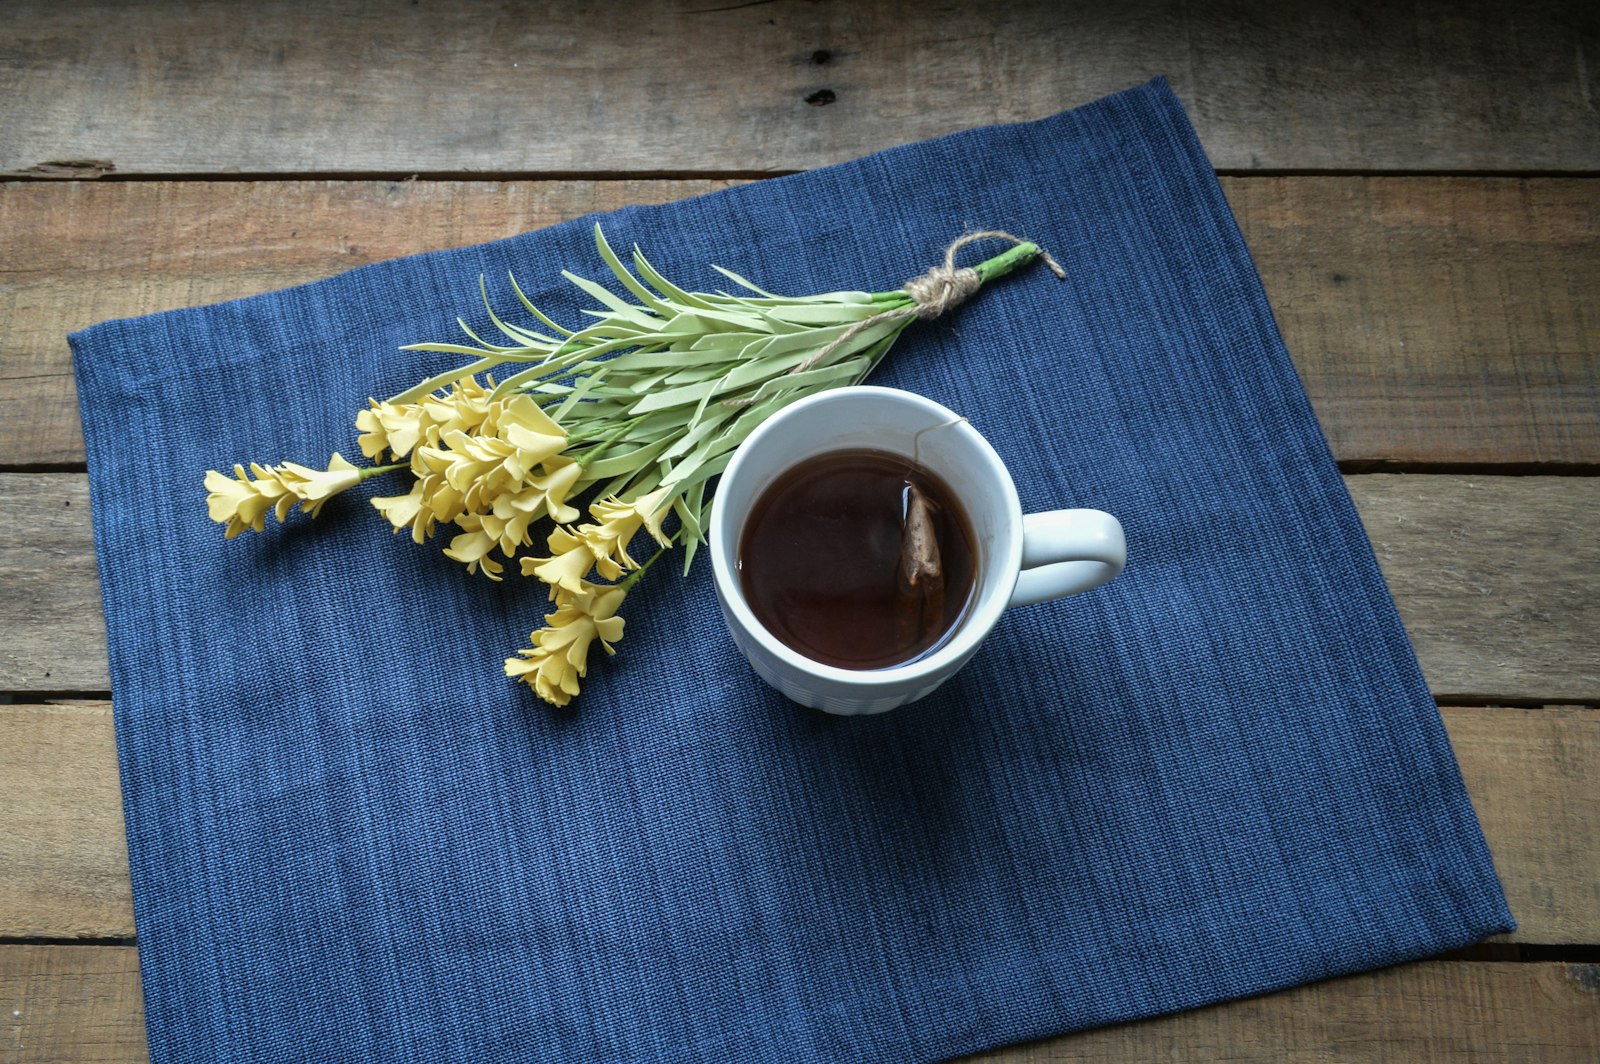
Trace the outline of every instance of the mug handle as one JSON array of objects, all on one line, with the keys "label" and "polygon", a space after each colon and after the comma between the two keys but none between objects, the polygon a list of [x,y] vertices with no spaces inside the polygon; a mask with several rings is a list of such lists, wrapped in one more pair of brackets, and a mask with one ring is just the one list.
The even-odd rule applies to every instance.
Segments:
[{"label": "mug handle", "polygon": [[1126,540],[1119,520],[1108,513],[1091,509],[1052,510],[1023,516],[1022,568],[1007,607],[1028,605],[1083,592],[1109,582],[1123,570],[1126,560]]}]

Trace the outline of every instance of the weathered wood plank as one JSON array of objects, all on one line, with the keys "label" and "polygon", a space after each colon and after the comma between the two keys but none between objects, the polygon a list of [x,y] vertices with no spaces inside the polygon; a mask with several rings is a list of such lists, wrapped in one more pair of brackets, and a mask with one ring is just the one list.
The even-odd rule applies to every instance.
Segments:
[{"label": "weathered wood plank", "polygon": [[7,841],[0,849],[0,938],[132,938],[134,931],[128,863],[111,707],[109,702],[74,702],[44,705],[0,705],[0,837]]},{"label": "weathered wood plank", "polygon": [[[1347,478],[1434,693],[1445,700],[1581,703],[1600,702],[1600,576],[1600,539],[1594,535],[1594,514],[1600,511],[1600,480],[1574,477],[1366,476]],[[87,520],[87,480],[82,474],[0,474],[0,583],[14,604],[10,638],[0,643],[0,691],[29,692],[105,691],[109,686],[104,624]]]},{"label": "weathered wood plank", "polygon": [[[1122,1026],[1099,1029],[965,1058],[971,1064],[1040,1064],[1069,1061],[1108,1064],[1159,1060],[1182,1064],[1213,1064],[1217,1061],[1301,1064],[1388,1062],[1407,1055],[1430,1061],[1538,1060],[1550,1064],[1588,1064],[1600,1050],[1600,971],[1595,966],[1552,963],[1423,962]],[[16,1062],[52,1061],[61,1064],[143,1064],[147,1059],[135,950],[129,947],[10,946],[0,946],[0,1037]]]},{"label": "weathered wood plank", "polygon": [[1600,513],[1600,480],[1584,478],[1371,475],[1346,478],[1431,688],[1444,701],[1530,698],[1547,703],[1600,701],[1600,547],[1594,516]]},{"label": "weathered wood plank", "polygon": [[1223,181],[1277,317],[1334,453],[1342,460],[1361,462],[1540,463],[1600,463],[1600,182],[1489,179],[1298,178]]},{"label": "weathered wood plank", "polygon": [[137,951],[132,947],[100,946],[0,945],[0,1055],[13,1064],[145,1064],[149,1060],[144,1028],[143,1001],[139,978]]},{"label": "weathered wood plank", "polygon": [[110,687],[106,631],[93,552],[87,477],[79,474],[0,474],[0,583],[10,614],[6,639],[0,642],[0,691],[25,692],[107,691]]},{"label": "weathered wood plank", "polygon": [[105,174],[743,172],[804,169],[973,125],[1038,118],[1165,72],[1184,101],[1218,167],[1239,169],[1592,170],[1600,167],[1600,126],[1594,122],[1594,14],[1575,2],[1291,6],[1264,0],[1205,6],[1158,0],[1110,5],[1033,0],[838,5],[631,1],[594,6],[461,5],[442,18],[432,5],[264,2],[193,5],[29,1],[9,4],[0,79],[10,118],[0,129],[0,174],[72,178]]},{"label": "weathered wood plank", "polygon": [[1600,993],[1595,965],[1433,962],[1406,966],[1129,1025],[1101,1029],[966,1059],[969,1064],[1062,1064],[1069,1061],[1108,1064],[1158,1060],[1178,1064],[1302,1062],[1306,1064],[1384,1064],[1408,1058],[1432,1062],[1537,1061],[1559,1064],[1592,1061],[1600,1050]]},{"label": "weathered wood plank", "polygon": [[1487,838],[1519,929],[1511,938],[1525,943],[1600,944],[1600,788],[1600,708],[1546,707],[1534,710],[1446,707],[1443,716],[1467,786]]},{"label": "weathered wood plank", "polygon": [[[1600,463],[1600,182],[1580,180],[1299,178],[1225,178],[1224,185],[1260,268],[1287,341],[1339,459],[1353,462]],[[594,211],[681,198],[727,184],[707,181],[364,182],[0,183],[0,227],[10,246],[0,270],[0,466],[60,465],[84,460],[65,334],[96,322],[267,291],[408,253],[496,239]]]},{"label": "weathered wood plank", "polygon": [[[0,837],[11,841],[0,853],[0,937],[129,938],[134,931],[112,722],[108,703],[0,706]],[[1506,941],[1546,944],[1600,943],[1600,835],[1592,829],[1600,820],[1600,708],[1531,709],[1446,707],[1443,717],[1520,929]]]}]

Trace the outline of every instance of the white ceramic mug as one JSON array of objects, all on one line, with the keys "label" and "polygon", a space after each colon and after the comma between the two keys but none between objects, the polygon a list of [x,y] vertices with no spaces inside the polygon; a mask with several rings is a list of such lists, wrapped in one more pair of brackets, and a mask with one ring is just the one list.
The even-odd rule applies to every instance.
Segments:
[{"label": "white ceramic mug", "polygon": [[[970,659],[1006,609],[1083,592],[1112,580],[1123,568],[1126,555],[1124,532],[1116,517],[1098,510],[1074,509],[1023,515],[1013,480],[993,447],[963,418],[934,401],[907,391],[858,385],[806,397],[770,417],[740,446],[718,485],[709,538],[717,593],[731,637],[761,678],[795,702],[836,714],[877,714],[928,695]],[[759,622],[741,592],[738,555],[744,522],[763,491],[791,467],[820,454],[863,447],[912,458],[938,475],[962,502],[977,542],[976,584],[970,605],[951,633],[931,652],[900,665],[868,670],[845,669],[811,660],[778,639]]]}]

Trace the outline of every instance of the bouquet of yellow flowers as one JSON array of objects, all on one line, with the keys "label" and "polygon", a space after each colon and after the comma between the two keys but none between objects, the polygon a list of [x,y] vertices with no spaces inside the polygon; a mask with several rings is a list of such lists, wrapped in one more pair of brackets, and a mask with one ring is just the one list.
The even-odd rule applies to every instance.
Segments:
[{"label": "bouquet of yellow flowers", "polygon": [[[471,360],[355,414],[359,448],[370,464],[358,467],[335,452],[323,470],[289,462],[206,472],[207,508],[229,537],[263,529],[268,511],[283,521],[295,506],[314,516],[331,497],[373,476],[408,470],[409,491],[370,499],[392,526],[422,545],[443,525],[456,528],[443,554],[497,581],[509,561],[544,585],[553,608],[526,647],[504,661],[507,676],[526,681],[546,702],[565,707],[578,692],[595,641],[610,655],[624,630],[618,610],[629,590],[663,552],[682,545],[685,571],[691,565],[712,504],[712,483],[744,439],[770,414],[805,395],[864,380],[911,321],[936,316],[973,294],[983,283],[1040,257],[1061,277],[1060,267],[1034,244],[998,232],[968,234],[947,248],[944,264],[892,292],[840,291],[802,297],[777,296],[720,267],[712,267],[749,295],[689,292],[669,282],[635,248],[630,271],[595,227],[599,256],[636,303],[573,273],[562,274],[601,306],[583,313],[596,320],[577,330],[562,328],[533,305],[511,277],[512,292],[536,325],[513,324],[494,312],[482,280],[479,293],[504,343],[490,343],[459,322],[471,344],[419,343],[403,349],[465,356]],[[970,269],[953,265],[958,249],[988,236],[1009,240],[1012,247]],[[642,531],[652,550],[641,563],[630,552]],[[574,503],[587,497],[588,522]]]}]

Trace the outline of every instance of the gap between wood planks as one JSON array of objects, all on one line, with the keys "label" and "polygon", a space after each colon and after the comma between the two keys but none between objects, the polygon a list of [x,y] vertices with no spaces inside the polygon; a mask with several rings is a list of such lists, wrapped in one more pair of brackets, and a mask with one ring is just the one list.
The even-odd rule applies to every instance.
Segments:
[{"label": "gap between wood planks", "polygon": [[[617,182],[647,180],[719,180],[756,181],[808,172],[796,169],[746,170],[737,169],[675,170],[462,170],[422,171],[340,170],[277,172],[118,172],[112,162],[101,160],[67,160],[38,165],[57,168],[59,172],[22,172],[0,176],[0,181],[67,183],[201,182],[214,184],[307,181],[447,182],[478,181],[562,181]],[[1323,177],[1358,178],[1562,179],[1592,179],[1600,176],[1597,170],[1503,169],[1377,169],[1285,168],[1263,169],[1217,168],[1214,172],[1220,179],[1267,179]]]}]

